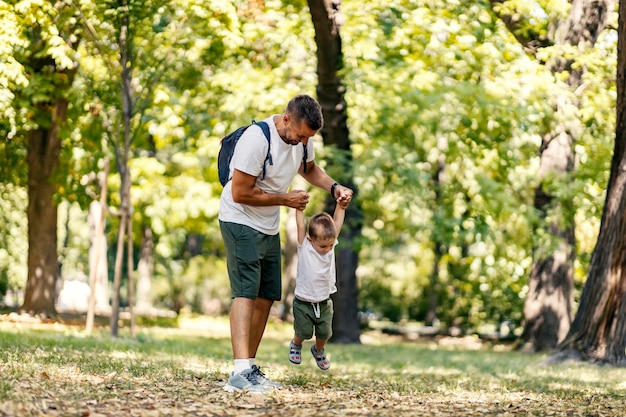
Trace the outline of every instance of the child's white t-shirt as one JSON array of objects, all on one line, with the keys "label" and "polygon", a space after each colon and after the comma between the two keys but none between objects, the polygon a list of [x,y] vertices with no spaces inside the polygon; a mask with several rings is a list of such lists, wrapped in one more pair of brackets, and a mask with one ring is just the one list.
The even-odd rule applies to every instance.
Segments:
[{"label": "child's white t-shirt", "polygon": [[336,277],[335,258],[334,251],[338,241],[334,242],[333,249],[325,254],[318,253],[313,246],[308,238],[305,238],[302,244],[297,246],[298,260],[295,291],[294,292],[295,296],[301,300],[315,303],[323,301],[329,298],[331,294],[337,292],[336,283]]}]

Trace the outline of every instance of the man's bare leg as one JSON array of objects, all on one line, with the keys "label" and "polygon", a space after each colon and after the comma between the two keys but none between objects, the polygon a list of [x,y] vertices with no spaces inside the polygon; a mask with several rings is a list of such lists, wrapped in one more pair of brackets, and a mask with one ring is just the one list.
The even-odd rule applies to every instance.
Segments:
[{"label": "man's bare leg", "polygon": [[229,378],[224,390],[229,392],[246,391],[257,394],[267,393],[272,388],[268,388],[259,379],[263,374],[256,375],[250,365],[250,358],[252,358],[250,348],[250,343],[255,313],[255,300],[241,297],[235,297],[232,302],[230,316],[231,341],[233,352],[235,369]]},{"label": "man's bare leg", "polygon": [[255,300],[241,297],[237,297],[233,299],[230,312],[230,323],[231,341],[234,359],[248,359],[252,357],[249,347],[250,345],[251,329],[253,321],[253,312],[255,309]]},{"label": "man's bare leg", "polygon": [[250,354],[249,358],[255,358],[265,330],[271,308],[273,304],[273,300],[261,298],[257,298],[254,303],[254,307],[249,335],[249,349],[248,353]]}]

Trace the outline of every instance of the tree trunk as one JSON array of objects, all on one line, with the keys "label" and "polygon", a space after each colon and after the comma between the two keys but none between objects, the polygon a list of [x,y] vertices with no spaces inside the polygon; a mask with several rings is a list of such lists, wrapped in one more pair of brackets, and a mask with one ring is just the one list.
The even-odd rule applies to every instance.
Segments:
[{"label": "tree trunk", "polygon": [[[124,249],[124,242],[128,219],[128,211],[122,206],[120,213],[120,220],[118,232],[117,245],[115,261],[112,300],[112,307],[110,321],[110,332],[111,336],[116,337],[118,336],[119,325],[120,293],[123,267]],[[126,176],[124,175],[123,177],[121,194],[124,195]]]},{"label": "tree trunk", "polygon": [[424,324],[427,326],[438,326],[439,321],[438,314],[438,310],[440,305],[441,291],[441,287],[439,279],[440,275],[440,268],[443,252],[441,243],[437,242],[433,242],[434,250],[433,268],[429,277],[429,284],[426,290],[427,298],[427,309]]},{"label": "tree trunk", "polygon": [[104,171],[99,173],[100,191],[100,202],[92,201],[90,208],[90,213],[89,217],[91,234],[91,243],[89,253],[89,275],[90,297],[88,307],[86,325],[86,332],[90,334],[93,328],[96,309],[103,310],[108,304],[108,279],[107,256],[107,244],[106,237],[104,232],[106,223],[107,180],[109,172],[109,163],[106,159]]},{"label": "tree trunk", "polygon": [[[441,263],[444,253],[444,244],[441,240],[441,236],[435,236],[433,243],[434,251],[433,267],[429,279],[429,285],[427,289],[428,310],[426,312],[425,325],[430,326],[437,325],[439,320],[437,314],[441,297],[442,286],[440,280],[440,271]],[[441,207],[442,193],[442,188],[445,181],[446,157],[445,153],[448,148],[447,140],[441,135],[437,141],[437,146],[439,151],[439,155],[436,167],[431,179],[431,184],[435,194],[434,206],[432,208],[434,215],[434,223],[437,224],[442,216],[438,214],[439,207]]]},{"label": "tree trunk", "polygon": [[[573,289],[573,276],[575,257],[575,241],[573,212],[571,202],[558,200],[544,190],[542,182],[535,191],[534,208],[540,213],[541,223],[535,231],[535,239],[541,242],[533,250],[533,262],[529,282],[529,290],[524,306],[524,328],[522,336],[524,350],[541,351],[554,349],[567,333],[572,319]],[[569,177],[574,168],[573,139],[565,130],[561,133],[543,143],[538,176],[542,179],[552,174],[564,178]]]},{"label": "tree trunk", "polygon": [[[535,193],[535,207],[541,216],[541,222],[535,230],[536,245],[533,252],[534,260],[529,281],[529,291],[524,308],[525,319],[523,337],[526,349],[535,351],[553,349],[567,332],[571,322],[571,311],[573,288],[573,266],[575,258],[575,240],[572,202],[558,199],[547,190],[547,178],[556,178],[567,183],[574,168],[574,143],[580,129],[576,113],[578,105],[574,93],[581,83],[583,70],[573,68],[573,60],[557,56],[545,64],[556,75],[567,71],[568,77],[566,82],[570,89],[571,95],[561,97],[556,109],[560,119],[566,121],[555,130],[545,135],[540,152],[540,168],[539,177],[542,181]],[[491,0],[492,7],[529,54],[536,54],[539,48],[554,44],[557,48],[566,45],[576,46],[580,50],[593,47],[600,32],[604,29],[607,18],[614,6],[616,0],[573,0],[567,20],[555,28],[552,40],[543,33],[532,34],[523,29],[522,19],[532,17],[504,11],[499,7],[504,3],[500,0]]]},{"label": "tree trunk", "polygon": [[128,309],[130,317],[130,336],[134,338],[136,335],[136,325],[134,309],[135,298],[134,283],[134,267],[133,244],[133,230],[132,213],[129,209],[129,214],[127,220],[127,237],[126,235],[127,243],[127,287]]},{"label": "tree trunk", "polygon": [[143,230],[143,236],[137,270],[137,286],[136,309],[139,314],[149,314],[153,308],[152,282],[154,269],[154,241],[152,229],[149,225],[144,225]]},{"label": "tree trunk", "polygon": [[626,0],[620,0],[619,5],[618,50],[617,75],[617,112],[615,144],[607,193],[598,240],[592,256],[589,273],[581,297],[580,305],[567,337],[561,345],[561,353],[557,356],[569,356],[573,352],[584,360],[601,362],[622,366],[626,365],[626,131]]},{"label": "tree trunk", "polygon": [[[19,311],[24,313],[47,317],[55,316],[56,281],[58,270],[57,247],[57,207],[53,200],[56,189],[52,179],[59,162],[61,143],[59,136],[59,125],[66,120],[68,105],[68,101],[64,99],[57,99],[49,116],[49,127],[39,127],[30,133],[27,157],[28,169],[28,194],[29,198],[27,211],[28,225],[28,277],[25,291],[24,302]],[[42,110],[42,115],[47,111]]]},{"label": "tree trunk", "polygon": [[[113,337],[118,337],[118,326],[123,259],[124,255],[124,245],[127,229],[131,223],[132,209],[130,200],[131,178],[128,162],[130,155],[130,147],[132,138],[131,131],[131,123],[133,115],[132,65],[133,61],[131,46],[131,34],[129,9],[126,0],[120,0],[121,10],[119,43],[121,71],[121,87],[123,136],[116,143],[116,159],[121,181],[120,198],[120,217],[114,275],[114,284],[112,302],[112,310],[110,324],[110,332]],[[132,249],[132,240],[127,246]],[[130,252],[127,258],[132,261]],[[132,236],[128,236],[129,241]]]},{"label": "tree trunk", "polygon": [[[343,67],[343,59],[340,34],[340,0],[307,0],[315,30],[315,39],[317,47],[318,99],[322,108],[325,122],[321,132],[326,146],[335,146],[338,151],[343,151],[347,157],[340,168],[332,171],[337,172],[336,179],[355,190],[352,173],[349,133],[347,125],[347,105],[344,98],[345,90],[338,73]],[[353,200],[347,210],[345,223],[340,236],[341,243],[336,253],[337,281],[338,292],[332,297],[335,309],[332,341],[342,343],[360,343],[360,328],[358,316],[358,292],[356,274],[358,263],[358,253],[353,246],[361,234],[362,214],[357,202]],[[335,201],[328,196],[326,203],[326,211],[330,213],[334,211]]]}]

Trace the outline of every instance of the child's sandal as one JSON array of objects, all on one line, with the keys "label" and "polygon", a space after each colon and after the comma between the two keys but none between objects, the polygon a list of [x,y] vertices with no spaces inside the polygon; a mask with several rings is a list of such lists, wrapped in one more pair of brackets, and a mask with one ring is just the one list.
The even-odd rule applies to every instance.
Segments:
[{"label": "child's sandal", "polygon": [[317,351],[314,344],[311,347],[311,352],[315,360],[318,367],[322,370],[328,370],[330,367],[330,362],[327,358],[325,354],[325,350],[323,348],[321,351]]},{"label": "child's sandal", "polygon": [[289,361],[295,364],[300,364],[301,362],[301,353],[302,345],[297,345],[292,341],[290,342]]}]

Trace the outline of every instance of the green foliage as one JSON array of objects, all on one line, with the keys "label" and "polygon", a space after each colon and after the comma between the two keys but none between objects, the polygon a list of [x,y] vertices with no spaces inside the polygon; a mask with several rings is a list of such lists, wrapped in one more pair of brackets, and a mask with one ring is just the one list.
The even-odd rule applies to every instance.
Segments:
[{"label": "green foliage", "polygon": [[[440,318],[447,323],[462,321],[475,325],[485,320],[485,311],[500,312],[495,317],[488,313],[490,319],[499,320],[501,315],[519,317],[521,302],[518,296],[496,290],[500,286],[509,288],[512,279],[518,280],[527,271],[516,267],[524,258],[496,264],[492,261],[501,242],[498,232],[520,208],[532,202],[528,187],[531,176],[533,156],[538,140],[527,120],[537,116],[527,106],[532,94],[527,85],[516,82],[521,67],[533,67],[522,52],[504,48],[504,34],[483,7],[451,4],[447,8],[431,9],[409,6],[368,11],[367,15],[383,22],[381,37],[387,39],[371,58],[359,61],[359,68],[351,68],[355,83],[348,88],[352,121],[367,133],[354,148],[359,180],[359,197],[366,213],[372,220],[363,235],[372,242],[365,245],[364,256],[392,249],[398,265],[418,264],[417,275],[411,275],[412,267],[393,281],[403,281],[391,295],[404,301],[405,314],[422,319],[427,303],[422,301],[427,292],[414,290],[427,285],[434,257],[424,255],[436,245],[443,245],[445,256],[440,260],[437,290]],[[374,102],[367,90],[360,94],[363,83],[374,91],[387,91]],[[374,304],[366,295],[381,292],[363,290],[364,305]],[[529,243],[519,238],[508,245],[522,245],[521,254]],[[419,252],[407,251],[411,242],[419,243]],[[535,82],[537,86],[546,80],[539,73]],[[370,63],[377,71],[365,72]],[[521,221],[522,235],[529,235]],[[382,248],[374,242],[383,239]]]},{"label": "green foliage", "polygon": [[[9,140],[16,136],[18,128],[18,118],[19,110],[12,105],[12,101],[15,97],[14,92],[18,85],[23,86],[28,83],[23,67],[13,54],[13,48],[17,45],[23,44],[25,41],[20,35],[21,28],[16,15],[12,13],[9,5],[4,2],[0,4],[0,49],[3,59],[0,63],[0,136]],[[12,152],[7,152],[6,155],[12,155]],[[0,165],[5,167],[6,163]],[[0,142],[0,147],[4,144]]]},{"label": "green foliage", "polygon": [[81,35],[74,30],[72,17],[65,3],[36,2],[24,1],[9,5],[3,1],[0,5],[0,42],[3,58],[0,66],[0,137],[3,137],[0,147],[3,157],[0,172],[0,181],[18,184],[26,184],[25,148],[24,139],[28,131],[39,126],[48,127],[50,118],[45,116],[51,111],[50,103],[66,94],[71,80],[70,74],[75,66],[73,47]]},{"label": "green foliage", "polygon": [[27,226],[24,215],[27,203],[27,193],[25,189],[11,184],[0,184],[0,223],[3,227],[0,227],[0,296],[4,296],[9,288],[14,291],[22,290],[25,284],[28,247],[27,232]]}]

